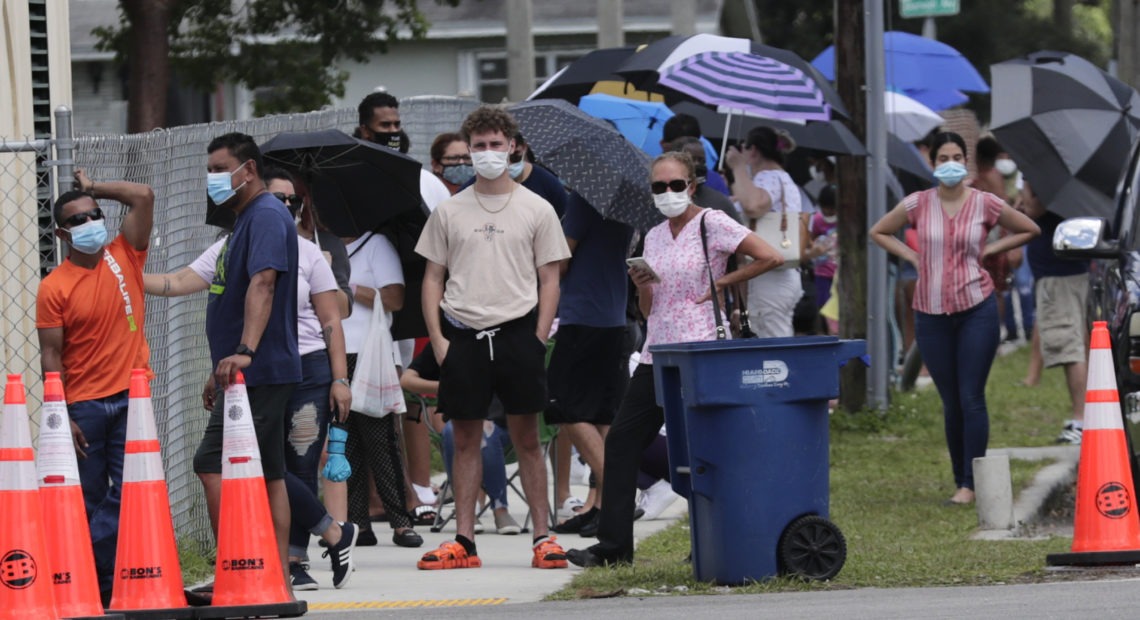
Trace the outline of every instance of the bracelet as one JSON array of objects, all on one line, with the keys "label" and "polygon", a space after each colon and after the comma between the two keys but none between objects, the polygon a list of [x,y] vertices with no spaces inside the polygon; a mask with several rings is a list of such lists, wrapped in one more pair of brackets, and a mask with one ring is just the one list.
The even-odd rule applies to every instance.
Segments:
[{"label": "bracelet", "polygon": [[346,386],[347,387],[351,387],[350,382],[348,378],[338,378],[333,381],[333,383],[339,383]]}]

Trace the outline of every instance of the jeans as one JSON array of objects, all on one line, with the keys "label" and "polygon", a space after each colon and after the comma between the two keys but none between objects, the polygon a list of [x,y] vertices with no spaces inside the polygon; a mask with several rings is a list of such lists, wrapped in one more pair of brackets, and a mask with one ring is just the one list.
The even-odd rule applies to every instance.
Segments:
[{"label": "jeans", "polygon": [[68,408],[71,419],[79,426],[88,444],[84,451],[88,457],[78,459],[78,467],[88,518],[100,590],[109,593],[113,584],[127,426],[128,392],[124,391],[104,398],[72,403]]},{"label": "jeans", "polygon": [[957,488],[974,489],[972,459],[985,455],[988,442],[989,424],[985,395],[985,386],[998,347],[1000,336],[996,297],[992,295],[974,307],[958,313],[936,315],[916,312],[916,342],[943,403],[945,433]]},{"label": "jeans", "polygon": [[[292,394],[285,413],[285,464],[287,472],[306,488],[308,494],[315,498],[318,492],[317,481],[320,458],[332,413],[329,401],[332,376],[327,350],[320,350],[301,356],[302,380]],[[310,532],[319,535],[332,522],[330,517],[327,522],[321,521],[323,528],[316,532],[305,524],[315,522],[311,515],[300,518],[297,512],[298,507],[294,506],[294,513],[290,533],[290,555],[304,557],[303,551],[308,545]],[[287,475],[286,480],[290,498],[295,497],[301,489]],[[305,501],[306,508],[300,509],[307,512],[312,507],[312,502]]]},{"label": "jeans", "polygon": [[[507,478],[505,468],[505,450],[512,446],[508,431],[493,422],[485,422],[485,428],[489,423],[493,431],[488,435],[485,430],[481,450],[483,475],[483,488],[490,499],[492,509],[508,508],[507,487]],[[450,480],[455,450],[453,425],[448,421],[443,430],[441,436],[441,451],[448,477]]]},{"label": "jeans", "polygon": [[1013,311],[1012,297],[1015,291],[1020,301],[1022,325],[1026,340],[1030,339],[1034,324],[1035,311],[1034,280],[1029,268],[1028,261],[1023,261],[1013,274],[1013,285],[1010,290],[1004,293],[1006,311],[1004,315],[1004,322],[1007,334],[1016,335],[1017,331],[1016,317]]}]

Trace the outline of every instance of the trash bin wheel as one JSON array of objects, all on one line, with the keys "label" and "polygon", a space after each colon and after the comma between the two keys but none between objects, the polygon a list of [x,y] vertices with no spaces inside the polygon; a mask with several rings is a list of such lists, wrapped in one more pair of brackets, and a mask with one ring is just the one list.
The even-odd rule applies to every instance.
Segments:
[{"label": "trash bin wheel", "polygon": [[846,544],[844,536],[837,526],[825,518],[815,515],[806,515],[798,518],[786,527],[779,540],[777,554],[781,574],[800,577],[804,579],[821,580],[831,579],[839,573],[845,562],[846,556]]}]

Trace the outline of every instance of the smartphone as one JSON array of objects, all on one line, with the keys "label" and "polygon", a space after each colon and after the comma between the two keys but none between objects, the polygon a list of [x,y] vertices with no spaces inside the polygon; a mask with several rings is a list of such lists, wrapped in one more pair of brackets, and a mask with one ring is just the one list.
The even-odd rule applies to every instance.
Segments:
[{"label": "smartphone", "polygon": [[640,270],[646,271],[651,274],[654,282],[660,282],[660,278],[645,259],[641,257],[633,257],[626,260],[627,265],[632,268],[636,268]]}]

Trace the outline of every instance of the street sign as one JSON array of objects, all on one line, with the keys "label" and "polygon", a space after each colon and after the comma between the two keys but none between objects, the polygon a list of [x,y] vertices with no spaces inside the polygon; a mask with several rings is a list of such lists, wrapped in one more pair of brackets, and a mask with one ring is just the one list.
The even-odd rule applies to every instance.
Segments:
[{"label": "street sign", "polygon": [[900,0],[899,7],[901,18],[911,18],[945,16],[957,15],[960,11],[960,0]]}]

